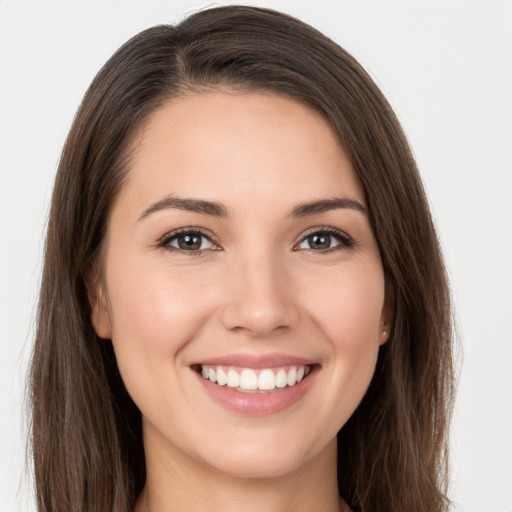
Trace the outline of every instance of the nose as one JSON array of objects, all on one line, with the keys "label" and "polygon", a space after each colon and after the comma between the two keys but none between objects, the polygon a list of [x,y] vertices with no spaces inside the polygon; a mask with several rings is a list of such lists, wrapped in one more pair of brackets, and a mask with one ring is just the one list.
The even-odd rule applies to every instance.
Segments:
[{"label": "nose", "polygon": [[228,270],[227,285],[224,290],[226,294],[221,316],[224,327],[229,330],[239,332],[254,338],[261,338],[296,327],[300,316],[298,306],[294,298],[294,291],[293,280],[282,264],[280,265],[278,259],[269,255],[258,257],[247,257],[234,262]]}]

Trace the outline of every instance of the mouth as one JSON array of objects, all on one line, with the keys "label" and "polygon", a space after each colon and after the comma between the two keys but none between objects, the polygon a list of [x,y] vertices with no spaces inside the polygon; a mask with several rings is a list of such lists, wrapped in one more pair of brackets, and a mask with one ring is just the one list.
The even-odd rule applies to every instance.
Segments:
[{"label": "mouth", "polygon": [[321,364],[309,360],[277,354],[262,356],[253,356],[245,354],[235,354],[206,360],[192,364],[190,368],[196,376],[198,382],[209,397],[215,402],[234,413],[246,416],[262,416],[276,413],[300,403],[311,387],[321,369]]},{"label": "mouth", "polygon": [[199,364],[193,365],[193,369],[204,379],[209,381],[217,386],[230,388],[235,391],[243,393],[252,393],[259,394],[279,391],[295,387],[310,375],[313,369],[319,365],[309,364],[304,364],[290,365],[278,367],[260,368],[248,368],[236,366]]},{"label": "mouth", "polygon": [[274,353],[262,355],[246,354],[233,354],[216,357],[194,362],[190,366],[200,386],[213,401],[232,412],[246,416],[262,416],[276,413],[299,404],[312,386],[321,369],[321,364],[314,361],[290,355]]}]

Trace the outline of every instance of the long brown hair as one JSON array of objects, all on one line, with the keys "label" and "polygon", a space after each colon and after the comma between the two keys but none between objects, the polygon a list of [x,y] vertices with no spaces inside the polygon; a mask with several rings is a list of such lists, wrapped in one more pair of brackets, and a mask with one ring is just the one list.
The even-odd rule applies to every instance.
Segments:
[{"label": "long brown hair", "polygon": [[142,121],[169,99],[185,92],[227,87],[246,91],[269,90],[316,108],[335,129],[363,185],[394,308],[394,323],[390,340],[381,347],[376,372],[362,403],[338,435],[338,478],[340,494],[354,510],[366,512],[439,512],[446,509],[446,435],[453,390],[451,317],[447,281],[438,242],[425,195],[408,143],[389,104],[358,62],[329,38],[290,16],[262,8],[233,6],[210,9],[194,14],[176,26],[164,25],[145,30],[124,44],[99,72],[86,94],[76,116],[61,157],[52,198],[39,303],[37,331],[31,370],[32,444],[38,508],[42,512],[130,512],[146,481],[140,413],[123,386],[110,341],[98,339],[92,326],[87,284],[91,268],[99,257],[110,208],[123,183],[130,161],[130,143]]}]

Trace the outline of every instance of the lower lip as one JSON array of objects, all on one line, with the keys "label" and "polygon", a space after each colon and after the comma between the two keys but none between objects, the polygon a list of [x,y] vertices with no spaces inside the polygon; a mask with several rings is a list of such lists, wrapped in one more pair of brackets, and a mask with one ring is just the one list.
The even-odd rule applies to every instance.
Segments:
[{"label": "lower lip", "polygon": [[281,411],[291,406],[300,400],[307,391],[317,372],[316,366],[307,377],[297,384],[283,388],[277,388],[273,391],[261,393],[247,393],[241,392],[227,386],[220,386],[206,379],[196,372],[194,372],[204,388],[212,399],[224,407],[236,413],[251,416],[259,416],[273,414]]}]

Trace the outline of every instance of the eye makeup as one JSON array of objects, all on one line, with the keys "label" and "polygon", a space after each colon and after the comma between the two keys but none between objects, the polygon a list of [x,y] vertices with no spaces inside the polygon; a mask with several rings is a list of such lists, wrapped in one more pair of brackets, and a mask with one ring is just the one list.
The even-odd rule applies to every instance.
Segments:
[{"label": "eye makeup", "polygon": [[[219,244],[215,242],[211,233],[199,227],[189,226],[168,232],[156,242],[156,246],[174,252],[178,252],[189,255],[197,255],[205,251],[218,251],[222,250]],[[346,232],[336,228],[325,226],[311,228],[301,235],[300,242],[293,247],[293,251],[302,251],[306,250],[319,253],[323,253],[341,250],[353,249],[356,243]]]}]

